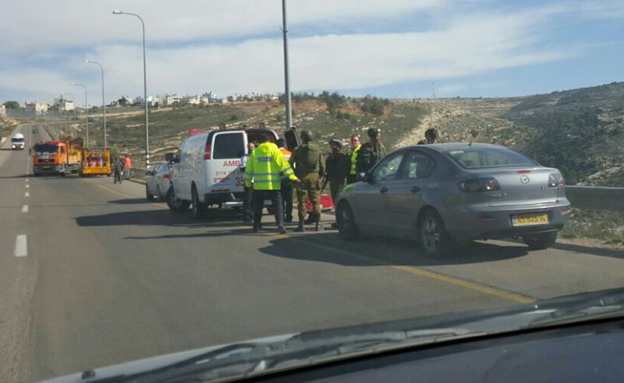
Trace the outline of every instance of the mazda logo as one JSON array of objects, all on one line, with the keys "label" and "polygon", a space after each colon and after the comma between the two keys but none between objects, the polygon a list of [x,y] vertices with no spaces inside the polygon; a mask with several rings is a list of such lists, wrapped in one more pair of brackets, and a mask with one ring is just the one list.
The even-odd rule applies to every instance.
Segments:
[{"label": "mazda logo", "polygon": [[520,178],[521,183],[524,184],[528,184],[530,182],[530,178],[526,175],[521,175]]}]

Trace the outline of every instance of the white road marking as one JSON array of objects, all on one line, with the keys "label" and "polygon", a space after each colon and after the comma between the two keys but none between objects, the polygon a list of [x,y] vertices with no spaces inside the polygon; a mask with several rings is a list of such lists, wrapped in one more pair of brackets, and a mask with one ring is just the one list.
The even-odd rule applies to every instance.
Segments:
[{"label": "white road marking", "polygon": [[24,185],[27,187],[25,188],[29,188],[29,184]]},{"label": "white road marking", "polygon": [[30,193],[29,195],[29,192],[26,192],[25,195],[25,197],[29,197]]},{"label": "white road marking", "polygon": [[29,210],[29,206],[27,205],[23,205],[22,209],[22,213],[27,213]]},{"label": "white road marking", "polygon": [[22,257],[27,256],[27,236],[25,235],[18,235],[16,238],[14,255],[17,257]]},{"label": "white road marking", "polygon": [[30,179],[26,178],[26,182],[29,182],[29,180]]}]

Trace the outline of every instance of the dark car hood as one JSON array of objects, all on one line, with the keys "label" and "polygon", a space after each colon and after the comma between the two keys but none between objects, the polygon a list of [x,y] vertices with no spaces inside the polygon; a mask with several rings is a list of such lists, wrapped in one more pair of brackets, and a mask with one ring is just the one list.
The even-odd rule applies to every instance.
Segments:
[{"label": "dark car hood", "polygon": [[610,290],[566,296],[525,305],[402,320],[327,330],[296,333],[176,353],[70,375],[45,381],[49,383],[127,382],[200,381],[204,382],[225,381],[309,366],[332,361],[416,346],[494,334],[511,332],[607,317],[618,317],[624,315],[624,289]]}]

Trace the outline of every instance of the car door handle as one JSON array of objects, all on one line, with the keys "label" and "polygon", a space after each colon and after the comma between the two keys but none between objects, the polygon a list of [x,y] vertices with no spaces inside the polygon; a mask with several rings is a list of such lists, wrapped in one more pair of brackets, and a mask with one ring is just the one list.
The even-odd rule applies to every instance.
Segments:
[{"label": "car door handle", "polygon": [[421,188],[417,186],[414,186],[411,190],[412,193],[416,193],[422,190],[421,189]]},{"label": "car door handle", "polygon": [[382,194],[387,192],[388,190],[386,187],[382,187],[380,190],[380,191]]}]

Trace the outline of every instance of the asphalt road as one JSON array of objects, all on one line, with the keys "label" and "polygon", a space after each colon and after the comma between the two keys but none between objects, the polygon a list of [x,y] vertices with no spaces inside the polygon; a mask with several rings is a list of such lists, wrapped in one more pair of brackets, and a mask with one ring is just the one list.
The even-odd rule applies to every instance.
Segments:
[{"label": "asphalt road", "polygon": [[[171,213],[161,201],[147,202],[144,198],[144,186],[133,182],[114,184],[112,178],[38,177],[29,176],[28,152],[0,150],[0,335],[0,382],[32,381],[166,353],[272,335],[403,318],[526,303],[538,299],[623,286],[624,253],[562,244],[552,249],[529,253],[523,244],[498,241],[482,242],[441,259],[421,253],[413,243],[376,238],[356,243],[343,242],[335,231],[277,234],[269,222],[264,233],[251,234],[250,227],[241,224],[235,210],[214,210],[205,221],[194,221],[189,215]],[[45,138],[42,130],[32,135],[30,125],[23,128],[28,144]],[[333,218],[325,215],[328,224]]]}]

